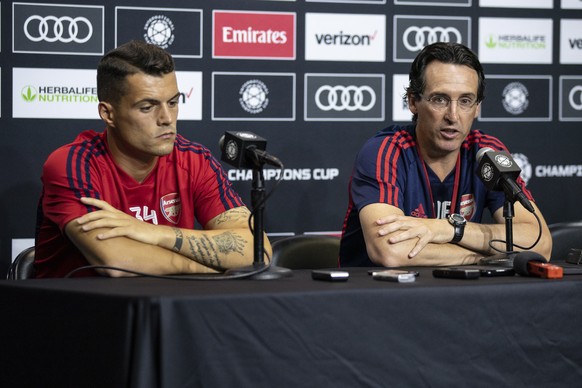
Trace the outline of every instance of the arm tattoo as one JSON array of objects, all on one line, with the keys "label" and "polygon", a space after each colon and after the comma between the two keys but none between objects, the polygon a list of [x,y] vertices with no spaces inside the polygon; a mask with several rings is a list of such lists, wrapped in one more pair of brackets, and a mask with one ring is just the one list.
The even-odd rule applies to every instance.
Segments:
[{"label": "arm tattoo", "polygon": [[232,232],[227,232],[214,236],[211,238],[205,235],[200,237],[189,236],[188,239],[191,254],[197,261],[206,266],[213,268],[222,268],[221,259],[219,255],[226,255],[232,252],[234,252],[244,256],[244,249],[246,242],[242,237]]},{"label": "arm tattoo", "polygon": [[245,254],[243,251],[246,241],[240,236],[235,233],[231,232],[226,232],[219,235],[214,236],[213,239],[220,252],[220,253],[227,254],[231,252],[235,252],[240,254],[241,256]]},{"label": "arm tattoo", "polygon": [[235,208],[222,213],[216,218],[216,224],[218,225],[234,220],[247,219],[250,213],[246,208]]},{"label": "arm tattoo", "polygon": [[176,235],[176,238],[175,243],[172,249],[174,251],[179,253],[181,249],[183,241],[183,235],[182,231],[178,228],[173,228],[174,231]]},{"label": "arm tattoo", "polygon": [[200,263],[206,266],[213,268],[221,268],[221,263],[216,251],[210,240],[207,236],[202,236],[199,238],[193,236],[189,236],[188,240],[190,247],[190,252],[193,258]]}]

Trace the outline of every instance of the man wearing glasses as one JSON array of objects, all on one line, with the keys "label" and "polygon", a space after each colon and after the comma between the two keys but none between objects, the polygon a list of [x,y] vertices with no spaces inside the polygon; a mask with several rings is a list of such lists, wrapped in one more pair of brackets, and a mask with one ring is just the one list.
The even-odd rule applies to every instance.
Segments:
[{"label": "man wearing glasses", "polygon": [[[485,78],[482,67],[476,55],[462,44],[436,43],[423,48],[412,64],[406,96],[413,123],[407,126],[394,125],[382,130],[368,140],[357,156],[349,186],[349,204],[344,223],[340,253],[340,266],[430,266],[474,264],[484,257],[498,253],[488,244],[492,240],[505,240],[505,231],[503,208],[505,197],[503,192],[488,191],[475,173],[478,165],[476,152],[485,147],[501,151],[508,151],[501,141],[478,130],[471,130],[472,122],[477,118],[484,96]],[[530,247],[536,240],[541,228],[541,237],[532,249],[549,259],[551,250],[551,237],[545,221],[537,206],[532,204],[540,221],[519,203],[515,203],[513,223],[513,241],[515,246]],[[487,224],[480,223],[486,207],[491,213],[494,223]],[[522,179],[518,177],[517,182],[529,200],[534,201]],[[504,249],[504,244],[497,244],[496,248]]]}]

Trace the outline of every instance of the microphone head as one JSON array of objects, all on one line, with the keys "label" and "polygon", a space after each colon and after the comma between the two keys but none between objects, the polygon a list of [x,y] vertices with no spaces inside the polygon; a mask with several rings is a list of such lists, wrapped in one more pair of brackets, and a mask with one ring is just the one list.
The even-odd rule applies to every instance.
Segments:
[{"label": "microphone head", "polygon": [[521,170],[508,152],[502,151],[495,151],[489,148],[482,148],[477,154],[477,158],[480,158],[478,167],[476,173],[487,188],[493,191],[503,191],[502,178],[507,178],[518,179]]},{"label": "microphone head", "polygon": [[479,150],[476,155],[476,161],[479,163],[481,160],[483,156],[483,155],[487,152],[495,151],[491,148],[489,147],[484,147]]},{"label": "microphone head", "polygon": [[539,262],[546,263],[547,261],[543,256],[535,252],[531,251],[522,251],[514,254],[513,264],[513,268],[516,273],[523,276],[531,276],[528,270],[528,262]]},{"label": "microphone head", "polygon": [[224,147],[225,135],[222,135],[220,138],[218,143],[220,151],[223,152],[224,152]]},{"label": "microphone head", "polygon": [[243,131],[226,131],[224,135],[221,138],[219,143],[222,153],[221,160],[237,168],[253,168],[254,164],[246,155],[247,151],[246,150],[251,146],[259,150],[265,150],[267,140],[251,132]]}]

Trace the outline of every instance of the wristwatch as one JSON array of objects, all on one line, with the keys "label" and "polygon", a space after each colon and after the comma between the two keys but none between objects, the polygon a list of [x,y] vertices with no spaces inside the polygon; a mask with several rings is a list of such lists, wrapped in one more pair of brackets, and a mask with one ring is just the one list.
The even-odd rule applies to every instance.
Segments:
[{"label": "wristwatch", "polygon": [[448,216],[448,221],[454,228],[454,236],[451,242],[454,243],[458,243],[463,237],[464,233],[464,229],[467,222],[465,218],[461,214],[455,213]]}]

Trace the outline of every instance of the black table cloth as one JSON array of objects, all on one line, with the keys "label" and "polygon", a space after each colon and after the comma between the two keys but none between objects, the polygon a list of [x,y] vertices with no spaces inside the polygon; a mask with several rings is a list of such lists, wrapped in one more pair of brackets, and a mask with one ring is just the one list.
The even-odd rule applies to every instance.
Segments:
[{"label": "black table cloth", "polygon": [[582,321],[582,276],[571,276],[557,281],[516,276],[470,280],[434,279],[429,268],[421,269],[416,283],[402,284],[373,280],[365,268],[349,269],[350,281],[339,283],[313,281],[308,270],[295,270],[292,277],[275,280],[170,280],[151,278],[44,279],[0,282],[0,387],[412,387],[582,387],[582,337],[579,332]]}]

